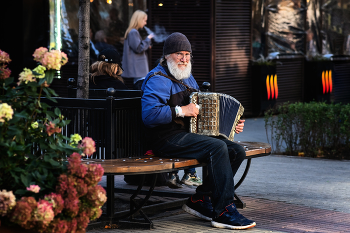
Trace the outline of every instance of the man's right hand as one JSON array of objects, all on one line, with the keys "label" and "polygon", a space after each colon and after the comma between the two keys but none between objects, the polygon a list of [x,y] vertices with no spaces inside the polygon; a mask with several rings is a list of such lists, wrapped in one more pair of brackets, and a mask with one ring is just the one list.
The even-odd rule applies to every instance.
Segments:
[{"label": "man's right hand", "polygon": [[197,117],[198,113],[199,115],[199,110],[196,106],[195,104],[191,103],[189,104],[181,107],[182,111],[182,113],[186,116],[193,117],[191,116],[196,117]]}]

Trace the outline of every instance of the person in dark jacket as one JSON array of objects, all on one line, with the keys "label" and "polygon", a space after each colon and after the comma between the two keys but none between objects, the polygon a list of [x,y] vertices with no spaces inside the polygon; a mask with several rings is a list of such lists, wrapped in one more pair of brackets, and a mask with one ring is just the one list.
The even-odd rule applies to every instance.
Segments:
[{"label": "person in dark jacket", "polygon": [[89,86],[90,89],[106,89],[112,87],[115,89],[128,89],[120,75],[122,74],[123,70],[121,65],[121,61],[119,53],[116,49],[106,49],[101,51],[97,61],[90,66],[91,72]]},{"label": "person in dark jacket", "polygon": [[[194,91],[200,89],[191,73],[191,45],[186,36],[177,32],[172,34],[164,41],[163,56],[158,66],[149,72],[144,81],[142,87],[143,95],[141,100],[142,108],[142,119],[146,128],[147,136],[152,143],[151,148],[156,155],[164,157],[191,158],[207,164],[208,176],[203,178],[203,185],[197,187],[195,194],[191,196],[183,207],[185,211],[200,218],[210,221],[213,227],[233,229],[245,229],[254,227],[256,223],[244,217],[238,212],[234,203],[234,185],[233,178],[245,157],[245,150],[239,145],[224,138],[189,133],[189,123],[190,117],[196,117],[199,113],[199,106],[189,102],[189,95]],[[236,133],[243,132],[244,120],[240,120],[235,129]]]}]

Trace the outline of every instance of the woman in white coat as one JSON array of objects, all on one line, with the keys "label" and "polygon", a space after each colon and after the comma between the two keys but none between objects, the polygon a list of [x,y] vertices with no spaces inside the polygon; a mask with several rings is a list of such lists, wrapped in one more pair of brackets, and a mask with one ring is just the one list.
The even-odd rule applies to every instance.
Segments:
[{"label": "woman in white coat", "polygon": [[128,29],[126,30],[125,37],[122,64],[124,71],[122,75],[123,78],[133,78],[134,84],[134,89],[141,89],[141,86],[145,77],[149,71],[148,60],[145,51],[150,48],[151,44],[151,39],[155,35],[151,34],[149,35],[143,40],[138,30],[139,29],[144,27],[147,23],[147,14],[141,10],[137,10],[132,15]]}]

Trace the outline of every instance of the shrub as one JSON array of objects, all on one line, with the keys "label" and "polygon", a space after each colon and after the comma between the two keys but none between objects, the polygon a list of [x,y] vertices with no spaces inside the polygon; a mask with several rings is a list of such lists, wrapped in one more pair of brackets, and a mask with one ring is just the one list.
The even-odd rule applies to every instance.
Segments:
[{"label": "shrub", "polygon": [[62,135],[62,128],[69,124],[69,120],[63,116],[58,108],[52,109],[48,104],[41,102],[41,96],[53,101],[57,94],[49,87],[54,77],[54,72],[67,62],[66,54],[56,50],[49,51],[44,48],[38,48],[33,55],[35,60],[42,63],[32,70],[26,68],[21,72],[17,84],[10,75],[10,71],[6,66],[11,61],[8,54],[0,50],[0,152],[1,156],[0,163],[0,224],[11,225],[16,225],[26,229],[33,229],[37,232],[84,232],[90,220],[98,218],[102,213],[101,207],[106,201],[106,192],[98,183],[103,175],[103,168],[98,164],[85,165],[81,164],[81,154],[90,155],[95,152],[95,143],[92,139],[87,137],[83,139],[77,133],[69,138]]},{"label": "shrub", "polygon": [[327,104],[323,102],[312,102],[308,103],[287,103],[279,106],[275,109],[270,110],[265,113],[265,128],[273,146],[277,152],[281,152],[284,145],[285,153],[291,155],[297,155],[300,153],[310,157],[324,157],[336,159],[350,159],[350,123],[349,119],[350,113],[350,105],[339,104]]}]

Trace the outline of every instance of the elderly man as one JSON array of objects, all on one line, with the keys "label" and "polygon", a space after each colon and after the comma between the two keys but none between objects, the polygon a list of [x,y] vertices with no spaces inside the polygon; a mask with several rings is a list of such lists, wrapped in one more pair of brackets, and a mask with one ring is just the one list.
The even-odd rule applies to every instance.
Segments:
[{"label": "elderly man", "polygon": [[[203,184],[196,189],[196,194],[192,195],[182,208],[188,213],[211,222],[212,226],[220,228],[237,229],[245,229],[253,227],[257,224],[238,213],[234,203],[234,185],[233,178],[245,157],[245,151],[241,146],[231,141],[224,139],[189,133],[189,119],[198,115],[199,111],[196,105],[189,102],[189,95],[200,88],[191,73],[191,45],[186,36],[177,32],[170,35],[165,41],[163,49],[163,55],[158,66],[148,73],[142,86],[143,93],[142,100],[142,119],[147,128],[148,138],[151,143],[152,150],[158,155],[163,157],[194,158],[207,164],[208,170],[208,176],[204,178]],[[239,133],[243,131],[244,122],[242,119],[237,126],[235,132]]]}]

